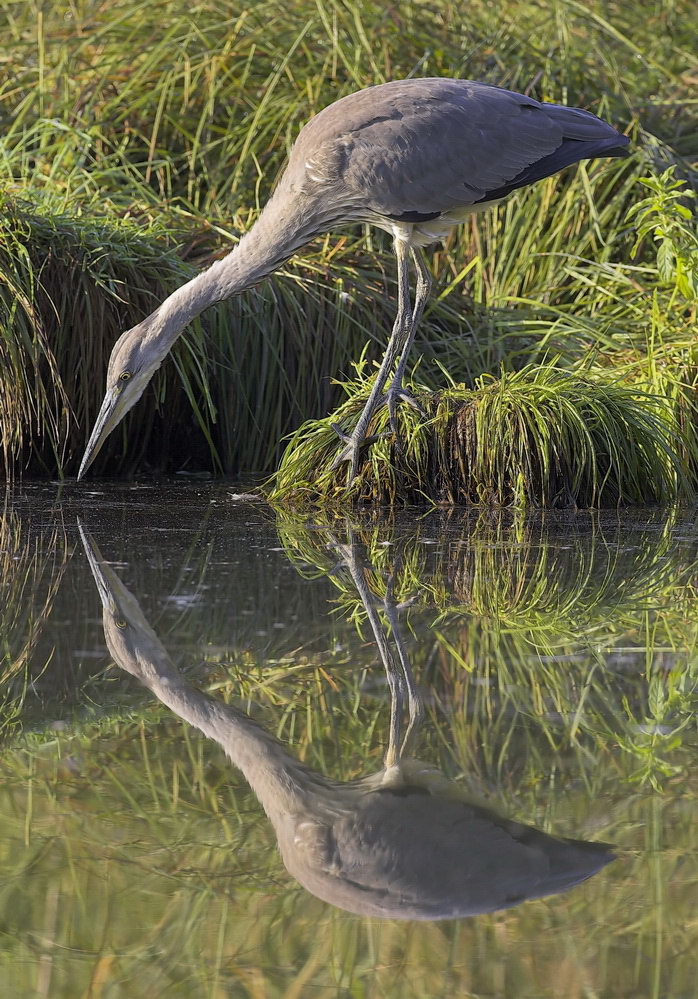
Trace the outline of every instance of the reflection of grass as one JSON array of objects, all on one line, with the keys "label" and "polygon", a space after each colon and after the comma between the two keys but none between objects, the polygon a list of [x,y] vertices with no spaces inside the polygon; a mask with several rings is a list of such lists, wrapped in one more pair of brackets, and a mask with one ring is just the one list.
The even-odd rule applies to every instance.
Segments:
[{"label": "reflection of grass", "polygon": [[[587,515],[490,513],[394,517],[385,525],[367,513],[353,529],[368,558],[367,581],[379,600],[393,571],[398,599],[413,602],[402,611],[405,641],[426,694],[428,719],[418,754],[508,806],[514,816],[562,834],[608,839],[620,848],[621,860],[589,885],[563,897],[471,921],[418,927],[370,923],[330,910],[288,882],[263,813],[217,749],[128,686],[101,679],[89,687],[94,706],[66,731],[14,735],[0,761],[0,911],[4,912],[3,987],[11,994],[34,995],[39,973],[52,999],[110,990],[117,999],[157,995],[200,997],[362,993],[412,999],[476,994],[552,996],[582,981],[590,994],[607,995],[632,987],[641,995],[656,970],[660,995],[690,994],[696,939],[691,916],[698,874],[693,767],[695,709],[691,680],[696,647],[695,546],[695,527],[678,514],[646,513],[632,525]],[[191,550],[178,562],[167,549],[160,556],[171,587],[143,594],[160,613],[152,619],[179,660],[200,659],[207,642],[228,649],[193,670],[210,692],[248,707],[313,767],[344,780],[377,768],[387,727],[387,699],[371,644],[357,642],[339,622],[318,624],[316,606],[311,629],[324,637],[314,652],[303,641],[307,622],[276,638],[265,654],[248,645],[257,618],[235,624],[236,605],[214,600],[225,585],[214,564],[250,561],[249,550],[228,537],[226,512],[207,506],[200,530],[185,535]],[[316,516],[306,530],[296,519],[278,522],[282,540],[306,575],[324,575],[338,564],[325,524]],[[110,554],[128,563],[128,584],[153,582],[142,540],[125,505],[123,551],[112,540]],[[202,612],[186,610],[169,626],[156,597],[178,586],[176,565],[188,590],[199,586],[212,602]],[[329,575],[344,610],[360,614],[343,569]],[[303,583],[293,613],[317,598],[314,585]],[[644,765],[644,776],[666,786],[662,795],[635,778]],[[664,735],[639,729],[653,718],[671,730]],[[263,606],[268,568],[251,596]],[[182,515],[173,506],[171,529],[182,529]],[[342,541],[343,521],[329,528]]]},{"label": "reflection of grass", "polygon": [[0,734],[7,735],[7,730],[19,724],[28,684],[36,679],[46,664],[32,660],[59,588],[69,557],[66,535],[58,524],[46,535],[32,536],[27,524],[11,509],[6,495],[4,511],[0,511]]},{"label": "reflection of grass", "polygon": [[[517,994],[558,995],[562,974],[582,979],[599,994],[613,994],[616,982],[634,982],[640,994],[648,972],[646,948],[660,916],[663,929],[649,947],[668,958],[660,979],[668,988],[686,984],[686,962],[668,960],[678,947],[690,954],[695,940],[690,919],[697,845],[694,818],[686,806],[696,793],[688,778],[678,774],[669,797],[622,787],[633,761],[604,747],[548,748],[518,760],[516,778],[505,764],[495,784],[518,815],[560,832],[612,839],[623,858],[590,886],[553,900],[473,920],[419,927],[362,921],[325,907],[289,882],[273,847],[273,837],[258,806],[229,768],[221,751],[151,704],[135,708],[131,719],[91,726],[43,747],[31,740],[3,755],[0,800],[3,872],[0,905],[14,917],[4,928],[4,987],[30,995],[39,966],[50,973],[51,996],[68,999],[100,979],[123,999],[159,994],[214,997],[222,988],[233,995],[290,994],[356,989],[370,978],[374,991],[397,997],[456,996],[495,989],[498,974],[516,972]],[[352,679],[338,675],[342,695],[332,704],[335,743],[328,754],[328,715],[307,751],[334,771],[348,739],[355,761],[371,769],[373,729],[351,721]],[[431,732],[429,753],[453,773],[477,756],[459,760],[464,715],[450,708]],[[515,735],[509,746],[496,726],[488,745],[509,759],[523,749]],[[320,716],[318,700],[309,709]]]},{"label": "reflection of grass", "polygon": [[[521,515],[491,512],[473,516],[434,515],[417,521],[399,518],[389,524],[367,517],[352,530],[368,556],[368,585],[380,600],[385,596],[387,578],[392,577],[396,600],[433,608],[441,615],[457,612],[492,618],[502,630],[517,629],[543,633],[565,632],[617,612],[623,604],[633,608],[651,594],[677,586],[678,552],[672,542],[672,516],[652,515],[630,527],[625,521],[603,522],[592,516]],[[303,573],[325,572],[340,590],[348,608],[359,601],[346,573],[333,571],[337,561],[328,538],[347,531],[341,520],[335,521],[314,516],[311,529],[304,529],[303,520],[279,513],[278,528],[288,554]],[[568,531],[565,546],[559,543],[560,531]],[[441,543],[435,546],[435,532]]]},{"label": "reflection of grass", "polygon": [[[691,654],[698,648],[698,628],[692,575],[695,557],[674,540],[672,517],[656,514],[629,525],[583,517],[560,516],[523,517],[491,513],[463,518],[464,529],[447,516],[448,529],[439,532],[437,516],[422,519],[418,524],[398,518],[388,527],[368,517],[351,532],[366,556],[365,579],[377,601],[382,602],[390,579],[396,600],[404,605],[404,631],[411,636],[411,655],[419,676],[433,685],[436,711],[449,713],[452,702],[471,706],[461,728],[460,763],[466,773],[477,768],[475,747],[482,745],[493,772],[502,773],[515,740],[526,759],[543,759],[550,746],[603,745],[617,741],[639,761],[638,778],[656,783],[673,773],[667,759],[693,728],[698,678]],[[280,519],[279,531],[288,552],[303,574],[326,573],[338,590],[337,609],[363,629],[364,609],[348,574],[336,565],[335,548],[327,541],[345,530],[337,521],[323,532],[315,517],[310,531],[298,520]],[[616,647],[624,649],[629,668],[615,669]],[[508,746],[501,757],[488,755],[492,745]]]}]

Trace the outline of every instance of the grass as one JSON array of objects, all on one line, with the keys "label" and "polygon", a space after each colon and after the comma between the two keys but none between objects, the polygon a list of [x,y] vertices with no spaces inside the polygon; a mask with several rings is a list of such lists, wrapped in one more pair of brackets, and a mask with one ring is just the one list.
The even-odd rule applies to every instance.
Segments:
[{"label": "grass", "polygon": [[[84,429],[92,417],[95,398],[94,372],[104,370],[111,342],[190,273],[165,243],[163,226],[56,213],[54,203],[27,203],[7,195],[3,198],[0,228],[0,310],[3,335],[0,341],[0,419],[4,468],[9,474],[18,464],[37,474],[51,475],[64,468],[84,444]],[[172,368],[156,385],[156,393],[166,400],[175,421],[182,401],[173,390]],[[88,334],[92,330],[101,330],[101,337]],[[140,413],[139,420],[148,420],[147,414]],[[146,439],[154,428],[145,428]]]},{"label": "grass", "polygon": [[[686,281],[674,279],[692,254],[692,216],[655,247],[656,228],[637,244],[638,217],[628,218],[630,206],[648,195],[639,180],[674,162],[689,181],[698,156],[690,70],[690,5],[666,0],[643,12],[614,4],[603,12],[572,0],[559,0],[553,11],[533,0],[469,4],[467,23],[457,3],[408,3],[392,14],[382,4],[262,2],[242,11],[232,1],[192,7],[176,0],[147,5],[129,0],[105,0],[97,14],[90,3],[0,4],[0,19],[9,54],[0,66],[0,180],[5,216],[0,235],[3,375],[0,398],[4,474],[66,475],[74,472],[101,398],[105,361],[116,336],[198,266],[227,251],[254,219],[302,122],[330,101],[359,87],[406,75],[468,76],[591,108],[632,132],[635,153],[627,162],[591,164],[537,185],[460,230],[432,254],[437,289],[415,349],[419,381],[435,392],[450,382],[473,388],[478,379],[534,364],[559,366],[597,383],[609,368],[636,386],[684,385],[682,400],[689,399],[696,310]],[[271,472],[282,454],[284,438],[306,420],[322,419],[342,401],[340,386],[366,345],[369,362],[378,356],[392,321],[393,262],[383,235],[356,231],[323,239],[262,287],[203,316],[100,459],[96,471],[123,475],[139,469]],[[691,445],[682,440],[684,464],[691,464]],[[657,373],[658,354],[672,361]]]},{"label": "grass", "polygon": [[347,466],[332,467],[342,447],[333,424],[347,432],[354,426],[370,388],[367,378],[347,387],[349,399],[328,419],[306,423],[293,435],[268,494],[272,504],[343,506],[347,500],[384,505],[437,504],[558,507],[580,507],[667,503],[692,495],[690,473],[694,467],[693,436],[684,434],[665,398],[648,396],[629,387],[546,365],[503,374],[497,379],[482,375],[472,390],[458,385],[440,393],[419,395],[425,417],[406,407],[401,414],[401,443],[389,431],[387,409],[379,410],[368,431],[380,439],[367,449],[356,479],[347,487]]}]

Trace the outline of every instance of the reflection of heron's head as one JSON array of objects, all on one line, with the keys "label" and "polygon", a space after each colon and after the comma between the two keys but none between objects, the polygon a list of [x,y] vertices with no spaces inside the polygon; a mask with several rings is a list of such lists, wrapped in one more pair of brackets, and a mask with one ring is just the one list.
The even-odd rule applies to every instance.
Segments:
[{"label": "reflection of heron's head", "polygon": [[107,437],[139,399],[148,383],[170,349],[171,341],[165,330],[155,319],[157,312],[143,322],[123,333],[114,346],[108,366],[105,395],[79,470],[77,479],[81,479],[98,454]]},{"label": "reflection of heron's head", "polygon": [[167,654],[156,635],[145,618],[137,601],[124,585],[109,564],[105,562],[97,545],[88,533],[79,525],[81,535],[88,560],[103,606],[103,623],[106,642],[110,653],[117,665],[143,680],[143,670],[150,660],[168,660]]}]

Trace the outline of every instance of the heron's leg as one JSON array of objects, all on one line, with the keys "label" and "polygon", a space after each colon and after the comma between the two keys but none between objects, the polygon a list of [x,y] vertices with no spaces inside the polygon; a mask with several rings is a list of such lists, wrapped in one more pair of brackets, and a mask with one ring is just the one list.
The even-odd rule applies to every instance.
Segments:
[{"label": "heron's leg", "polygon": [[372,416],[380,401],[387,378],[398,356],[412,341],[411,333],[412,315],[410,309],[409,278],[409,246],[405,240],[395,237],[394,248],[397,261],[398,281],[398,311],[385,353],[368,398],[352,433],[347,435],[334,424],[333,428],[345,443],[344,448],[335,460],[332,467],[336,468],[346,460],[350,465],[349,482],[357,476],[361,446],[368,441],[367,431]]},{"label": "heron's leg", "polygon": [[418,248],[411,248],[411,254],[417,273],[414,308],[410,327],[401,349],[399,361],[390,385],[385,395],[384,400],[389,412],[390,427],[395,436],[399,438],[396,416],[397,405],[403,401],[424,415],[424,410],[411,393],[404,389],[402,383],[409,353],[413,344],[417,328],[423,314],[432,286],[431,274],[423,251]]}]

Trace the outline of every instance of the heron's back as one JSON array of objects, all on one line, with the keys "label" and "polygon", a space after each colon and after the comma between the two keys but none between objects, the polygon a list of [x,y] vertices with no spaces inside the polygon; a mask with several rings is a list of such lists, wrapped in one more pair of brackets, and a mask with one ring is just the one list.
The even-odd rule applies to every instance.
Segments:
[{"label": "heron's back", "polygon": [[389,82],[346,96],[322,111],[302,129],[290,158],[289,171],[314,197],[360,207],[381,217],[417,221],[503,197],[517,187],[539,180],[581,159],[622,154],[628,139],[588,111],[539,102],[529,97],[475,81],[429,78]]}]

